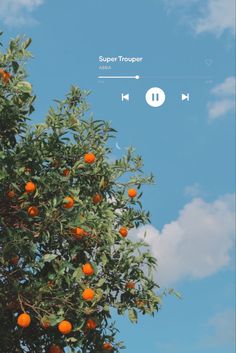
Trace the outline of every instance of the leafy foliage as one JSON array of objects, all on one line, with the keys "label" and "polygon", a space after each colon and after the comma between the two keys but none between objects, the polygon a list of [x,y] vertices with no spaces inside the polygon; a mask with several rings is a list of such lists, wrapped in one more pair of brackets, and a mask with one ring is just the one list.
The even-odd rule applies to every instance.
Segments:
[{"label": "leafy foliage", "polygon": [[[156,266],[156,261],[151,255],[143,242],[135,242],[119,232],[121,227],[130,230],[148,222],[150,214],[142,209],[140,189],[143,183],[153,183],[153,176],[145,177],[142,172],[142,159],[130,148],[124,158],[111,162],[110,154],[109,139],[115,136],[115,131],[107,122],[95,120],[87,115],[88,106],[85,99],[88,93],[73,86],[63,101],[56,101],[56,106],[49,109],[45,122],[32,126],[28,123],[29,117],[33,110],[34,95],[30,84],[27,80],[24,64],[30,53],[26,50],[31,41],[18,38],[10,42],[6,53],[0,52],[0,273],[0,333],[1,339],[0,352],[8,353],[27,352],[55,352],[50,348],[53,343],[62,349],[69,346],[70,352],[103,352],[110,350],[117,353],[123,346],[122,342],[116,342],[117,329],[112,321],[111,309],[122,315],[127,314],[132,323],[137,323],[138,314],[153,314],[158,310],[160,303],[157,284],[152,280],[152,274]],[[17,317],[24,312],[30,314],[31,320],[29,327],[23,328],[17,325]],[[66,335],[59,333],[58,324],[63,320],[70,321],[74,329]],[[83,300],[83,290],[90,288],[96,293],[92,300]],[[88,262],[94,270],[93,275],[86,275],[83,271],[83,266]],[[130,198],[127,192],[130,187],[138,189],[138,195],[134,198]],[[88,153],[93,153],[95,162],[88,163],[84,157]],[[87,324],[88,320],[96,325],[92,329]],[[28,188],[24,186],[31,181]]]}]

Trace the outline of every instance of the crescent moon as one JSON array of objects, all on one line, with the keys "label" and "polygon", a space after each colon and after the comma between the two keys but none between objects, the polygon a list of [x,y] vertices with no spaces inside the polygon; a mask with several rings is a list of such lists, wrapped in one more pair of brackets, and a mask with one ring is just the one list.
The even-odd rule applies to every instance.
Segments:
[{"label": "crescent moon", "polygon": [[115,145],[118,150],[121,150],[121,148],[118,143],[117,141]]}]

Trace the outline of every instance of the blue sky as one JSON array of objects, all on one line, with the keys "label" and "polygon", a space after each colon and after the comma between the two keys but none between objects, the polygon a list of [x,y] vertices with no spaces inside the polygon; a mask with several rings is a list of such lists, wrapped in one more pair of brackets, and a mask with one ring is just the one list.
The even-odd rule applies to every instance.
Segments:
[{"label": "blue sky", "polygon": [[[166,298],[162,309],[155,318],[140,318],[139,325],[133,326],[126,319],[117,318],[120,329],[120,338],[126,342],[127,353],[234,353],[234,218],[235,166],[234,143],[235,139],[234,100],[235,71],[234,62],[234,0],[139,0],[101,1],[11,0],[0,0],[0,24],[8,38],[20,32],[33,38],[32,50],[34,57],[29,67],[31,81],[38,97],[33,121],[42,121],[53,98],[63,98],[72,83],[92,91],[89,102],[96,118],[109,120],[118,131],[117,138],[114,142],[114,157],[118,157],[124,152],[126,146],[133,145],[144,158],[146,171],[155,173],[157,185],[144,188],[144,205],[152,213],[152,225],[146,228],[152,253],[157,257],[160,266],[155,278],[164,286],[176,288],[184,296],[181,301],[171,297]],[[141,80],[126,80],[100,81],[97,76],[105,73],[98,69],[98,56],[137,56],[145,58],[142,64],[113,65],[112,74],[141,75]],[[156,110],[145,103],[145,91],[154,86],[162,87],[166,94],[166,103]],[[130,93],[130,102],[121,102],[120,93]],[[180,93],[190,93],[190,102],[181,102]],[[141,229],[135,236],[141,239],[145,229]],[[117,150],[115,143],[122,148]]]}]

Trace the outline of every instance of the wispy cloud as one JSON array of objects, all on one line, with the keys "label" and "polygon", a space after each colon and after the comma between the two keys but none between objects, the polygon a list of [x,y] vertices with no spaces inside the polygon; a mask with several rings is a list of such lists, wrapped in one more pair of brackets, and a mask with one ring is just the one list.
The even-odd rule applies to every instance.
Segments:
[{"label": "wispy cloud", "polygon": [[231,34],[235,34],[235,0],[208,0],[207,5],[202,8],[202,17],[199,18],[196,23],[195,29],[197,33],[210,32],[219,36],[224,32],[228,30]]},{"label": "wispy cloud", "polygon": [[213,34],[219,37],[221,35],[225,32],[228,32],[233,35],[235,34],[235,0],[204,0],[206,1],[198,0],[163,0],[166,6],[168,12],[175,10],[179,11],[179,13],[183,21],[184,22],[189,24],[197,34],[208,32]]},{"label": "wispy cloud", "polygon": [[235,94],[235,88],[236,80],[234,76],[233,76],[226,78],[224,82],[218,85],[212,89],[212,93],[217,96],[221,96],[225,97],[230,96]]},{"label": "wispy cloud", "polygon": [[210,333],[205,337],[205,341],[209,346],[213,346],[218,347],[222,345],[234,345],[235,341],[235,313],[233,309],[229,309],[224,311],[223,311],[216,314],[209,319],[207,325],[207,331]]},{"label": "wispy cloud", "polygon": [[37,21],[33,18],[32,13],[39,6],[45,1],[43,0],[1,0],[0,3],[0,18],[4,23],[6,25],[10,26],[14,26],[31,25],[37,23]]},{"label": "wispy cloud", "polygon": [[186,196],[195,197],[200,196],[202,194],[202,190],[200,184],[198,183],[194,183],[194,184],[186,186],[184,192],[184,193]]},{"label": "wispy cloud", "polygon": [[[157,229],[150,225],[142,227],[135,231],[135,237],[139,239],[144,239],[150,245],[151,251],[158,261],[157,281],[163,286],[169,286],[177,282],[188,278],[199,279],[212,275],[231,263],[231,258],[230,254],[234,244],[234,226],[235,222],[234,201],[234,195],[230,194],[219,198],[213,202],[209,203],[200,198],[194,199],[181,210],[177,219],[167,224],[160,230]],[[146,231],[146,237],[143,236]]]},{"label": "wispy cloud", "polygon": [[235,88],[236,80],[234,76],[226,78],[224,82],[216,86],[212,89],[211,94],[213,98],[213,100],[208,103],[208,112],[209,120],[214,120],[224,116],[229,113],[230,113],[234,112],[235,108]]}]

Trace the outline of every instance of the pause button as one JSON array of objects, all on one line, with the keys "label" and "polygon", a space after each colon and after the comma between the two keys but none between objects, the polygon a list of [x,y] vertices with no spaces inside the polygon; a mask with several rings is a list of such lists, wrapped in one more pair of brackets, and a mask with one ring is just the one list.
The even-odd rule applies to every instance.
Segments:
[{"label": "pause button", "polygon": [[165,93],[162,89],[157,87],[152,87],[154,88],[150,88],[146,93],[146,101],[149,106],[154,107],[160,107],[165,101]]}]

